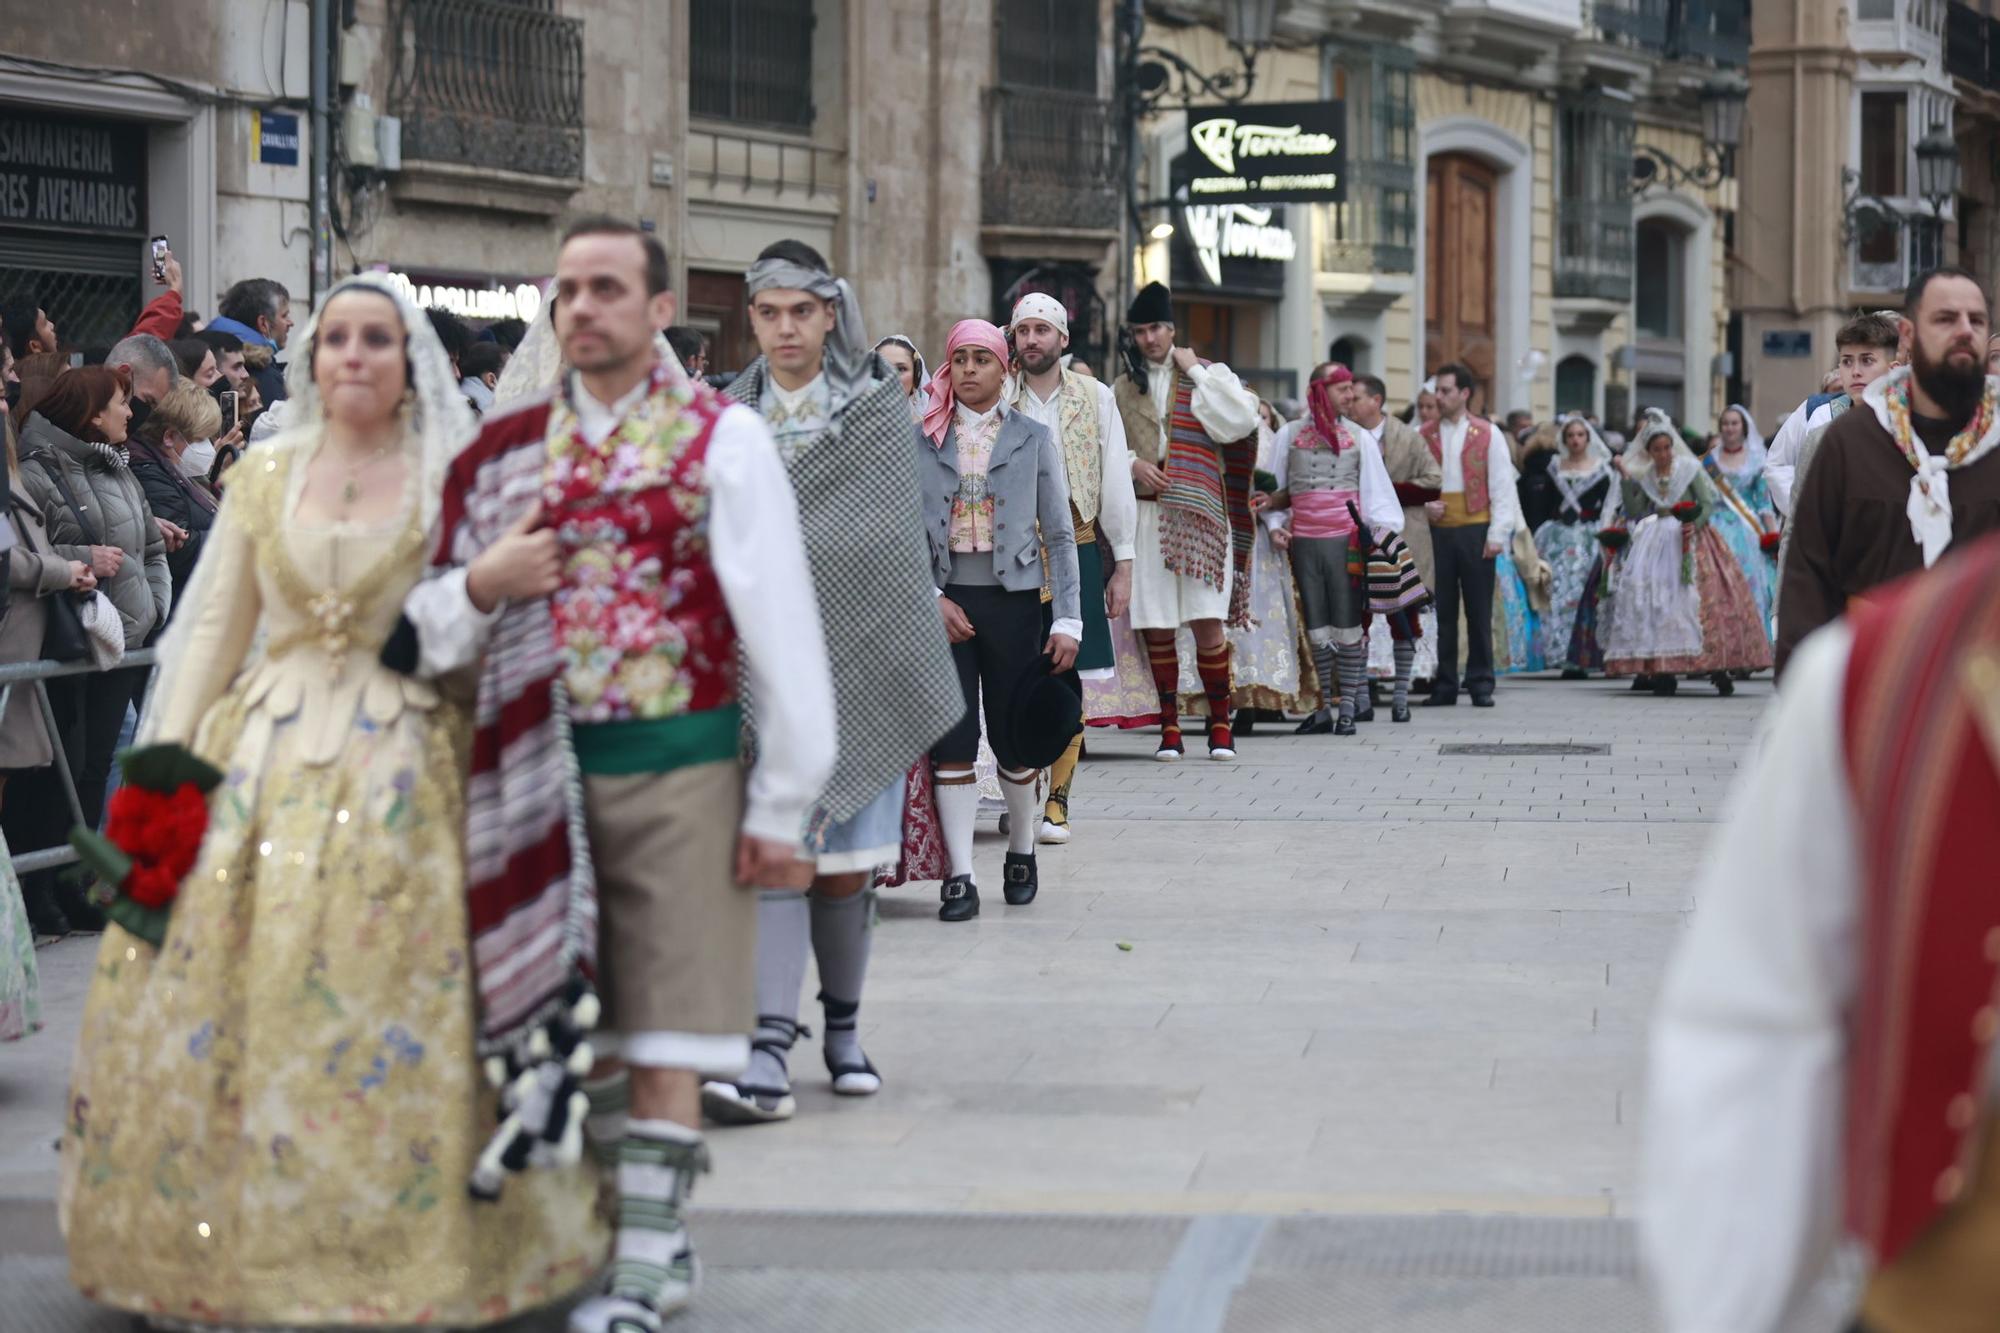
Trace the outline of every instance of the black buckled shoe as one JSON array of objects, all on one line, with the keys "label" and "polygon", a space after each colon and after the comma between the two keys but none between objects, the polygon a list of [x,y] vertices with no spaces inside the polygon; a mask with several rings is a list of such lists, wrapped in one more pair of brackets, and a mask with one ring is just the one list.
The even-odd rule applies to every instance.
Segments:
[{"label": "black buckled shoe", "polygon": [[1343,717],[1336,722],[1332,734],[1338,737],[1353,736],[1357,734],[1355,719]]},{"label": "black buckled shoe", "polygon": [[1294,735],[1319,735],[1330,734],[1333,729],[1333,721],[1330,715],[1323,712],[1315,712],[1297,726]]},{"label": "black buckled shoe", "polygon": [[977,888],[970,875],[958,875],[946,879],[941,887],[941,904],[938,915],[941,921],[956,922],[970,920],[979,914],[979,901]]},{"label": "black buckled shoe", "polygon": [[1393,705],[1391,719],[1393,723],[1403,724],[1412,722],[1410,707],[1406,703]]},{"label": "black buckled shoe", "polygon": [[1003,874],[1003,895],[1007,905],[1020,906],[1032,903],[1038,893],[1038,869],[1034,854],[1018,854],[1010,852],[1005,855]]}]

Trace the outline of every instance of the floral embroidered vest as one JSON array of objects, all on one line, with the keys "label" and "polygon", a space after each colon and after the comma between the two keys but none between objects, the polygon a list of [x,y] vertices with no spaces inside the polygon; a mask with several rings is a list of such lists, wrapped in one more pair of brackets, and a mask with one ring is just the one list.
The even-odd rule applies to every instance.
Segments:
[{"label": "floral embroidered vest", "polygon": [[[1493,436],[1491,424],[1478,417],[1470,417],[1461,457],[1461,471],[1464,488],[1463,492],[1466,511],[1471,514],[1485,514],[1490,505],[1487,459]],[[1442,462],[1443,454],[1440,423],[1435,422],[1423,428],[1422,435],[1434,458]]]},{"label": "floral embroidered vest", "polygon": [[590,445],[566,396],[551,402],[543,490],[544,511],[558,534],[564,558],[563,583],[550,601],[573,720],[586,723],[656,720],[726,707],[738,699],[736,634],[708,550],[710,502],[704,475],[708,445],[725,405],[708,389],[669,385],[657,371],[648,393],[600,444]]},{"label": "floral embroidered vest", "polygon": [[1075,518],[1080,526],[1094,523],[1100,509],[1103,460],[1103,442],[1095,382],[1069,370],[1063,370],[1059,398],[1060,443],[1064,454],[1069,491]]}]

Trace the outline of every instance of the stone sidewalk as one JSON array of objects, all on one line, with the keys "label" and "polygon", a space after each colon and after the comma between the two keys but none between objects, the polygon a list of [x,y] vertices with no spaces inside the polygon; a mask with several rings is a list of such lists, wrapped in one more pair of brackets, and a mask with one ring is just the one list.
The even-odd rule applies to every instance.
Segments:
[{"label": "stone sidewalk", "polygon": [[[791,1124],[715,1132],[716,1169],[699,1195],[709,1225],[740,1241],[750,1218],[793,1238],[763,1254],[750,1242],[714,1254],[715,1298],[690,1328],[808,1326],[755,1322],[766,1280],[780,1284],[851,1216],[929,1215],[937,1235],[923,1263],[949,1270],[975,1235],[1031,1218],[1060,1247],[1059,1219],[1164,1229],[1175,1255],[1198,1231],[1187,1218],[1340,1221],[1343,1247],[1445,1214],[1516,1220],[1550,1252],[1616,1255],[1549,1288],[1532,1263],[1494,1287],[1459,1290],[1482,1269],[1436,1268],[1434,1322],[1356,1323],[1351,1327],[1452,1328],[1636,1327],[1643,1318],[1628,1256],[1645,1020],[1665,962],[1694,906],[1689,885],[1770,692],[1760,680],[1721,700],[1704,684],[1664,701],[1611,683],[1505,680],[1495,710],[1417,708],[1412,726],[1376,721],[1353,740],[1260,733],[1243,741],[1236,763],[1153,763],[1154,733],[1095,733],[1074,794],[1075,840],[1043,851],[1041,900],[1022,910],[999,902],[997,834],[981,836],[980,877],[994,889],[976,923],[942,926],[931,885],[886,892],[863,1030],[887,1086],[867,1102],[833,1098],[814,1041],[793,1052],[802,1111]],[[0,1249],[61,1267],[48,1225],[53,1135],[90,946],[75,942],[42,953],[50,1031],[0,1054]],[[914,1285],[901,1314],[869,1304],[826,1327],[979,1328],[945,1312],[1024,1297]],[[1146,1327],[1172,1263],[1145,1261],[1096,1320],[1079,1304],[1074,1320],[1026,1314],[1014,1327]],[[1234,1317],[1227,1301],[1207,1327],[1299,1328],[1251,1280]],[[1441,754],[1441,746],[1609,747],[1608,753]]]}]

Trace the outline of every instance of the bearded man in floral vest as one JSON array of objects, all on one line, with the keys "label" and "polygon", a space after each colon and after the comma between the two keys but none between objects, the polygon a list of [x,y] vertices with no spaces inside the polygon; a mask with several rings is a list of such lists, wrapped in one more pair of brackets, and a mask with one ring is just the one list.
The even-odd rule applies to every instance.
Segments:
[{"label": "bearded man in floral vest", "polygon": [[[429,677],[481,670],[468,793],[467,857],[475,952],[525,987],[545,976],[559,992],[595,986],[608,1030],[589,1035],[602,1060],[586,1085],[589,1139],[616,1173],[618,1243],[606,1290],[569,1313],[571,1333],[651,1333],[691,1299],[697,1272],[681,1208],[709,1159],[701,1132],[701,1079],[746,1068],[755,1009],[756,893],[796,860],[807,812],[836,766],[835,695],[793,485],[763,419],[690,381],[657,333],[673,320],[667,256],[654,235],[613,218],[589,218],[571,226],[556,259],[552,322],[568,369],[556,389],[497,408],[445,477],[435,574],[405,600],[418,674]],[[748,771],[739,759],[744,697],[754,700],[760,747]]]},{"label": "bearded man in floral vest", "polygon": [[1138,501],[1130,621],[1144,640],[1160,701],[1161,739],[1155,758],[1170,763],[1185,754],[1178,714],[1179,662],[1175,634],[1183,624],[1192,631],[1197,651],[1197,670],[1208,707],[1208,755],[1215,760],[1235,758],[1230,719],[1232,683],[1225,623],[1248,623],[1247,559],[1254,532],[1248,506],[1259,422],[1258,401],[1227,366],[1203,361],[1187,348],[1177,347],[1171,292],[1156,281],[1139,290],[1125,316],[1139,356],[1113,390],[1134,462],[1131,470]]}]

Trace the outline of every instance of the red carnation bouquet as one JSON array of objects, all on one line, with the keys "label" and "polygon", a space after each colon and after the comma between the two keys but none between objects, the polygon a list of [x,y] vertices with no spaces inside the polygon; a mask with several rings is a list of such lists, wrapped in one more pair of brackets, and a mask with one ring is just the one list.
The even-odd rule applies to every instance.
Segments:
[{"label": "red carnation bouquet", "polygon": [[1780,532],[1766,532],[1760,534],[1760,545],[1763,552],[1767,554],[1776,555],[1780,548],[1782,540]]},{"label": "red carnation bouquet", "polygon": [[222,773],[177,743],[132,748],[120,757],[122,784],[109,800],[104,832],[77,828],[69,838],[81,861],[100,880],[95,896],[107,917],[156,948],[163,941],[171,906],[196,859],[208,825],[208,795],[222,782]]},{"label": "red carnation bouquet", "polygon": [[1700,507],[1696,501],[1690,500],[1682,500],[1672,506],[1670,511],[1675,518],[1684,524],[1692,524],[1699,515]]},{"label": "red carnation bouquet", "polygon": [[1628,529],[1621,524],[1605,527],[1596,534],[1598,542],[1609,551],[1615,552],[1623,549],[1629,544],[1630,536]]}]

